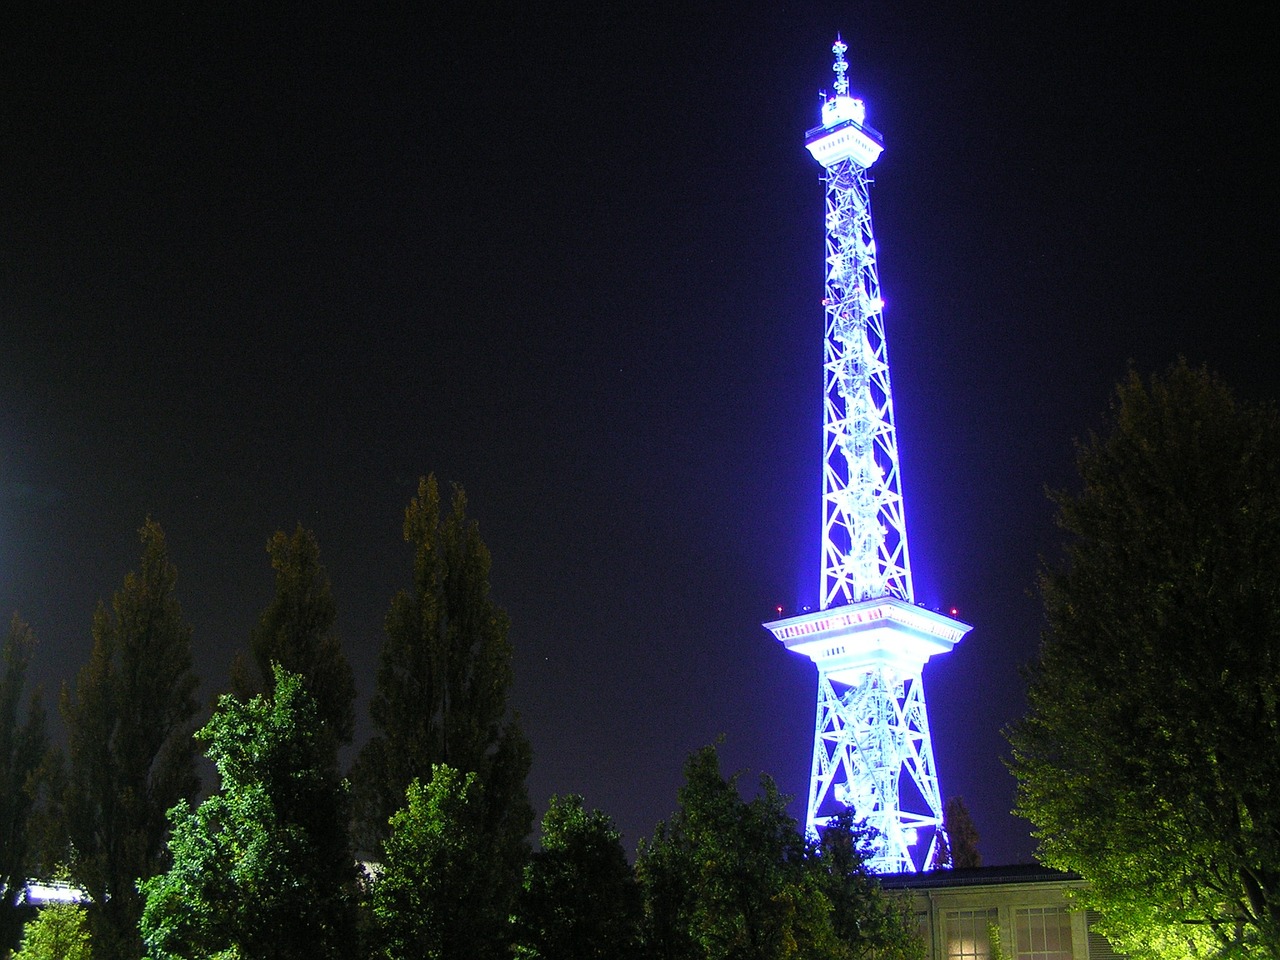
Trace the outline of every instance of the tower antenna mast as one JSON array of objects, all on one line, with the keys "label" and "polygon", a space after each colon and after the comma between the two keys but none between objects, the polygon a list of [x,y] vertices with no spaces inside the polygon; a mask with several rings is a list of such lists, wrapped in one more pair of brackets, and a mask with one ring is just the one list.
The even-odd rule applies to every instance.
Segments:
[{"label": "tower antenna mast", "polygon": [[949,651],[971,627],[914,604],[884,322],[870,207],[868,171],[883,151],[882,135],[866,124],[866,104],[849,93],[847,46],[838,36],[833,46],[836,91],[821,104],[821,124],[806,133],[805,146],[825,170],[825,253],[823,399],[823,476],[820,610],[765,624],[788,649],[812,658],[818,669],[817,707],[806,827],[811,836],[841,812],[850,811],[871,830],[869,868],[878,873],[912,872],[930,866],[942,831],[942,803],[934,761],[922,679],[923,665],[932,655]]}]

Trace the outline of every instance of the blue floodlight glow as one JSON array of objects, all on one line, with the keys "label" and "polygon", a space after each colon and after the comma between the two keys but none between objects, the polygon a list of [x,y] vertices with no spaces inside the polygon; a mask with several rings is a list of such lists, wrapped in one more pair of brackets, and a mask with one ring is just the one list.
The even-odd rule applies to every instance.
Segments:
[{"label": "blue floodlight glow", "polygon": [[914,604],[884,321],[871,216],[867,170],[884,150],[881,136],[865,124],[866,104],[849,95],[847,46],[838,36],[834,45],[835,94],[822,100],[821,125],[806,132],[804,145],[825,169],[824,393],[819,608],[764,625],[790,650],[812,658],[818,669],[817,708],[806,829],[812,837],[835,815],[850,810],[871,830],[870,870],[880,873],[913,872],[930,866],[942,832],[942,800],[934,763],[922,678],[923,665],[932,655],[948,652],[970,628],[957,620]]}]

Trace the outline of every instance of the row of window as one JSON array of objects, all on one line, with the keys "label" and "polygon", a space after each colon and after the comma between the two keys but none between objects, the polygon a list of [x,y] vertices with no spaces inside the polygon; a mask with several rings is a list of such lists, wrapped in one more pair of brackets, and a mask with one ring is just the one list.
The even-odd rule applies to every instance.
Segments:
[{"label": "row of window", "polygon": [[[1065,907],[1030,907],[1013,909],[1012,914],[1014,943],[1001,945],[1004,954],[1016,960],[1073,960],[1073,951],[1070,915]],[[947,911],[944,915],[946,942],[946,960],[990,960],[992,952],[991,931],[999,925],[998,910],[994,909]]]}]

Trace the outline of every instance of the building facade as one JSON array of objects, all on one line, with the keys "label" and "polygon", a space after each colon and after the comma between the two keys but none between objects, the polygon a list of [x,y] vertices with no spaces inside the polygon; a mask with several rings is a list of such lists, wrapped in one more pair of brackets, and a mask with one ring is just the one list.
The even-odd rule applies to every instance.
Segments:
[{"label": "building facade", "polygon": [[1091,926],[1095,916],[1072,905],[1069,892],[1084,886],[1080,877],[1034,865],[1006,867],[983,867],[880,877],[884,889],[910,898],[930,960],[1116,960],[1123,957]]}]

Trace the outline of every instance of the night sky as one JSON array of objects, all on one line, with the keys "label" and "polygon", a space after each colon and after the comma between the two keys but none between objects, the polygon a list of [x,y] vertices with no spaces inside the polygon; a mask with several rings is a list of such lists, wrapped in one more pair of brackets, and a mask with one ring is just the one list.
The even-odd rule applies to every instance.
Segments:
[{"label": "night sky", "polygon": [[20,611],[42,640],[35,671],[49,701],[88,657],[91,613],[137,563],[139,526],[149,514],[166,528],[205,691],[212,698],[273,589],[265,541],[300,521],[316,532],[340,610],[340,632],[366,705],[389,599],[411,576],[401,517],[421,473],[464,484],[493,556],[493,595],[511,613],[516,675],[513,699],[533,744],[532,798],[577,791],[616,819],[629,849],[672,811],[686,754],[722,734],[725,769],[770,772],[787,794],[806,794],[816,678],[810,661],[786,653],[759,624],[817,599],[823,262],[821,170],[802,145],[832,78],[830,44],[839,30],[849,45],[851,87],[886,140],[872,192],[917,600],[957,609],[973,632],[924,673],[943,794],[966,797],[987,863],[1028,862],[1034,843],[1016,818],[1001,729],[1022,712],[1020,669],[1038,646],[1037,568],[1058,544],[1044,487],[1071,483],[1073,439],[1097,425],[1118,377],[1185,357],[1214,367],[1247,398],[1277,398],[1277,84],[1267,66],[1280,40],[1268,5],[1051,3],[1018,7],[981,1],[937,6],[879,3],[620,5],[456,4],[328,18],[306,7],[275,17],[258,9],[57,14],[6,22],[0,114],[0,612]]}]

